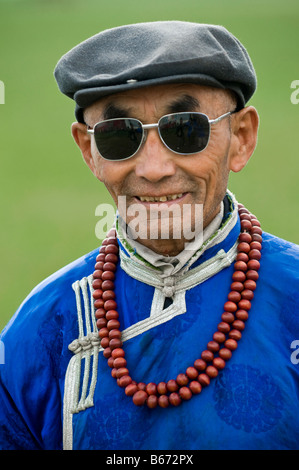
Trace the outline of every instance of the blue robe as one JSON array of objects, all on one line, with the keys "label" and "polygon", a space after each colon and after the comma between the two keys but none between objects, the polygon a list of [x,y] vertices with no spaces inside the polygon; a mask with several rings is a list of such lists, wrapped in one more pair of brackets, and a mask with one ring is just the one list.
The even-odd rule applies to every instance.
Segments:
[{"label": "blue robe", "polygon": [[[299,377],[298,246],[264,232],[260,275],[248,319],[237,349],[225,367],[200,394],[176,407],[149,409],[145,406],[136,407],[111,376],[111,371],[102,353],[96,333],[90,285],[98,249],[81,258],[52,275],[35,288],[20,307],[0,336],[5,352],[5,363],[0,365],[0,449],[83,449],[128,450],[261,449],[299,449]],[[153,297],[157,302],[157,312],[162,298],[159,289],[130,275],[119,264],[117,269],[116,296],[122,331],[126,332],[124,344],[130,375],[138,382],[159,382],[175,378],[198,358],[217,329],[230,288],[234,269],[232,261],[205,279],[202,267],[210,266],[219,253],[228,253],[235,246],[240,230],[239,218],[225,238],[206,250],[191,267],[190,272],[196,268],[199,276],[197,285],[178,294],[178,300],[157,315],[153,311]]]}]

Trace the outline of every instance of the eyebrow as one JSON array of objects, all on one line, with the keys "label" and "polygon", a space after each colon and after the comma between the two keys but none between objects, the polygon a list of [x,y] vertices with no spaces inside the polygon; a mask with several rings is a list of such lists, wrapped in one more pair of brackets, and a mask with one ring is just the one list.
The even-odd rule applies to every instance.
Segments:
[{"label": "eyebrow", "polygon": [[169,113],[183,112],[198,111],[200,107],[199,101],[194,97],[190,95],[186,94],[184,95],[183,95],[173,102],[166,105],[166,109],[168,110],[168,114]]},{"label": "eyebrow", "polygon": [[124,117],[128,117],[130,113],[130,108],[126,109],[114,104],[115,103],[108,103],[105,108],[103,114],[104,120],[118,118]]},{"label": "eyebrow", "polygon": [[[170,114],[179,112],[183,112],[198,111],[200,107],[199,101],[193,96],[185,94],[175,100],[165,105],[165,113]],[[113,102],[109,102],[105,107],[103,113],[103,119],[105,120],[119,118],[124,118],[132,116],[132,107],[127,108],[119,106]]]}]

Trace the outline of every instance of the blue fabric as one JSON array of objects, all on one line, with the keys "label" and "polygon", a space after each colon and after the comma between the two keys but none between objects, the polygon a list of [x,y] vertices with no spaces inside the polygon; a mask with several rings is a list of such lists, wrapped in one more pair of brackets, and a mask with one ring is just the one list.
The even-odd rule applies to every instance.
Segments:
[{"label": "blue fabric", "polygon": [[[101,352],[99,356],[98,377],[93,406],[73,416],[74,449],[134,450],[253,449],[299,449],[299,365],[291,361],[291,343],[299,338],[298,296],[298,247],[264,232],[260,275],[248,321],[238,348],[224,370],[197,396],[175,408],[149,410],[145,407],[137,408],[116,384]],[[5,364],[0,365],[0,449],[62,449],[62,414],[65,372],[72,355],[67,346],[78,336],[76,303],[71,283],[93,272],[97,249],[59,271],[35,288],[19,309],[2,333],[1,340],[5,347]],[[198,358],[217,328],[230,287],[233,265],[186,293],[187,312],[125,342],[126,358],[132,376],[136,381],[157,382],[174,378]],[[127,327],[149,316],[154,289],[131,278],[118,267],[116,290],[122,329]],[[195,266],[213,256],[221,248],[228,250],[238,237],[239,223],[221,244],[207,251]]]}]

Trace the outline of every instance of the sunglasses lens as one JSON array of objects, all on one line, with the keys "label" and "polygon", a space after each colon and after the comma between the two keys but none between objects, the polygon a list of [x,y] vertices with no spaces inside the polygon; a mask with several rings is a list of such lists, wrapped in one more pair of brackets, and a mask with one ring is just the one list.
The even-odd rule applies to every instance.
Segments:
[{"label": "sunglasses lens", "polygon": [[124,119],[114,119],[101,122],[97,124],[94,129],[94,137],[98,150],[102,157],[108,160],[120,160],[129,158],[136,153],[142,141],[143,133],[141,123],[134,119]]},{"label": "sunglasses lens", "polygon": [[159,130],[161,137],[167,146],[173,151],[180,154],[191,154],[199,152],[205,149],[209,141],[210,127],[208,119],[204,114],[196,113],[178,113],[164,116],[159,123]]}]

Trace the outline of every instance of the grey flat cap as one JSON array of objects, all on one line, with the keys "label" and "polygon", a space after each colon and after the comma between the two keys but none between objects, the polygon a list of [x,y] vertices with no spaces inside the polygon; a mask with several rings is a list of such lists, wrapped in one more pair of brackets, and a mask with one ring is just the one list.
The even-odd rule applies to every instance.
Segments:
[{"label": "grey flat cap", "polygon": [[256,88],[256,75],[248,53],[240,41],[222,26],[176,21],[161,21],[128,25],[106,30],[95,35],[76,46],[63,56],[57,64],[54,73],[58,85],[62,93],[75,100],[76,104],[75,114],[78,121],[83,122],[83,109],[105,96],[131,89],[170,83],[195,83],[235,91],[238,101],[238,109],[242,108],[253,94]]}]

